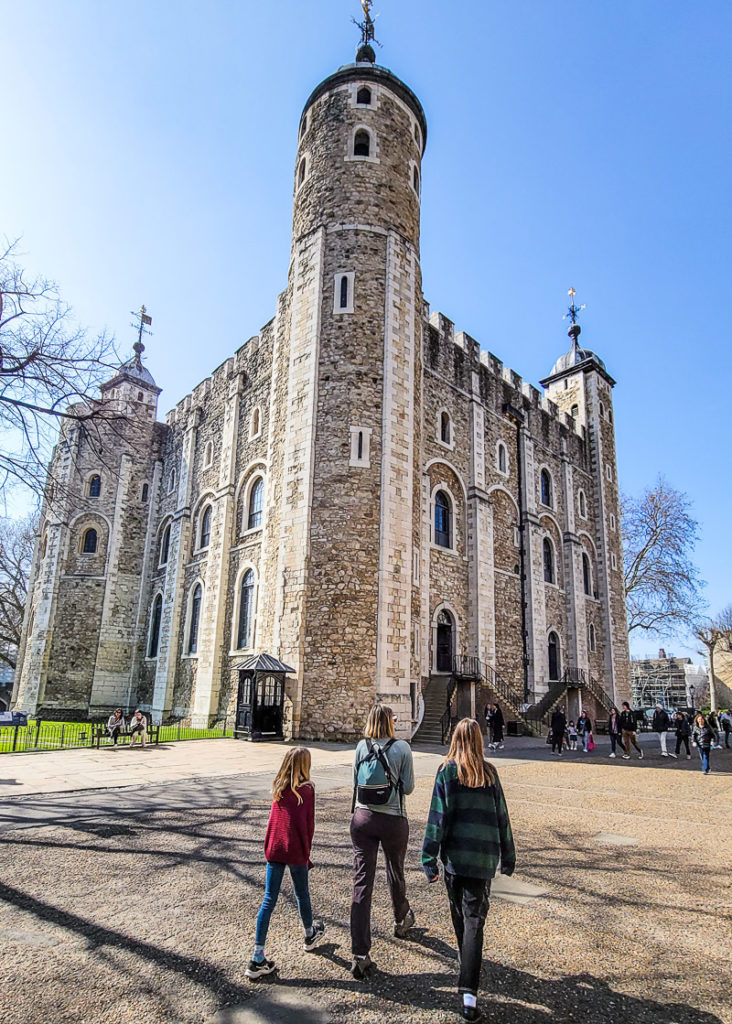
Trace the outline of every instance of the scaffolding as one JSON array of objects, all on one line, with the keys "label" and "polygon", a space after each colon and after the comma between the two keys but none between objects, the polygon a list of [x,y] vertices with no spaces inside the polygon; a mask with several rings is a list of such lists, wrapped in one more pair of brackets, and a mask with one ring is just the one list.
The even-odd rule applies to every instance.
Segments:
[{"label": "scaffolding", "polygon": [[687,707],[689,702],[684,664],[656,665],[641,662],[633,665],[633,681],[632,692],[633,706],[637,708],[650,708],[660,703],[664,708],[674,708]]}]

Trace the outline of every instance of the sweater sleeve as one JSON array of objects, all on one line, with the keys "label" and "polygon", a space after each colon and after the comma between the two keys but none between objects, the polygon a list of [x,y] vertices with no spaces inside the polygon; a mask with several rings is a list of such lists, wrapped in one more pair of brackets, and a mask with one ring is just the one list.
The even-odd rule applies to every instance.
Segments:
[{"label": "sweater sleeve", "polygon": [[402,762],[400,768],[400,777],[402,784],[403,792],[406,796],[414,791],[415,785],[413,758],[411,747],[405,743],[406,750],[403,755]]},{"label": "sweater sleeve", "polygon": [[438,876],[439,872],[437,861],[446,832],[449,818],[449,806],[444,773],[440,769],[436,775],[421,856],[423,869],[428,879],[433,880]]},{"label": "sweater sleeve", "polygon": [[314,836],[315,820],[315,792],[314,787],[310,786],[310,797],[308,802],[306,830],[307,838],[307,849],[308,859],[310,856]]},{"label": "sweater sleeve", "polygon": [[500,782],[497,777],[495,782],[497,815],[500,838],[501,858],[501,873],[508,875],[513,874],[516,858],[515,847],[505,797]]}]

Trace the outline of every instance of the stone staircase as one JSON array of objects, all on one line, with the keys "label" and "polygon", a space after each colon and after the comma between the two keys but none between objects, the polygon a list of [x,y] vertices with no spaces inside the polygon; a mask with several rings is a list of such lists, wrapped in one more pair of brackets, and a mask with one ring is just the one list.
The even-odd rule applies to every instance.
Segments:
[{"label": "stone staircase", "polygon": [[447,696],[450,680],[446,677],[432,678],[423,692],[424,708],[424,715],[419,727],[413,738],[413,742],[442,745],[442,720],[447,708]]}]

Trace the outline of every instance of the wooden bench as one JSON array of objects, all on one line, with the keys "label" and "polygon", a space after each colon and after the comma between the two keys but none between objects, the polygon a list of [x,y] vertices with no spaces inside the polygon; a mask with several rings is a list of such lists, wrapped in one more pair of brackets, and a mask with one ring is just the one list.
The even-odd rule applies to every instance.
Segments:
[{"label": "wooden bench", "polygon": [[[106,724],[96,724],[93,728],[93,742],[97,748],[101,747],[102,741],[106,738],[108,741],[108,745],[114,745]],[[146,743],[158,745],[160,725],[148,724],[147,729]],[[117,741],[117,745],[123,744],[132,745],[132,734],[127,727],[125,730],[118,733]],[[139,733],[135,733],[135,737],[139,737]],[[136,738],[136,744],[140,742]]]}]

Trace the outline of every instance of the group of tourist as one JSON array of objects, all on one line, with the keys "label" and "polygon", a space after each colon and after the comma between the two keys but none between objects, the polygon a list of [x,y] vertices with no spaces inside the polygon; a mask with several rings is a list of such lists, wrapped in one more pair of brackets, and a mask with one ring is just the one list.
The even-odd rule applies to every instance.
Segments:
[{"label": "group of tourist", "polygon": [[[477,721],[465,718],[456,725],[447,754],[436,775],[421,857],[422,868],[430,884],[440,879],[438,860],[442,861],[447,898],[458,947],[460,1012],[466,1021],[482,1020],[477,998],[482,958],[484,924],[488,910],[491,881],[497,871],[510,876],[515,868],[515,850],[506,803],[496,769],[484,759],[483,733]],[[404,870],[409,830],[404,798],[415,788],[411,745],[395,738],[394,717],[391,708],[379,704],[372,709],[354,756],[352,813],[350,831],[353,850],[353,886],[350,916],[352,959],[350,971],[357,981],[366,978],[376,965],[371,958],[371,906],[379,846],[383,850],[394,919],[394,937],[404,939],[417,922],[407,896]],[[311,756],[307,748],[299,747],[287,751],[273,784],[273,800],[264,843],[266,866],[265,892],[257,918],[253,954],[245,973],[252,980],[274,973],[277,965],[265,955],[267,932],[285,871],[288,867],[303,928],[303,950],[312,952],[324,937],[325,923],[313,915],[308,878],[315,827],[315,791],[310,778]]]},{"label": "group of tourist", "polygon": [[[732,729],[732,718],[727,710],[718,716],[712,711],[706,716],[700,712],[689,716],[678,710],[672,719],[659,702],[654,710],[651,722],[652,731],[659,737],[661,757],[678,758],[682,747],[685,747],[687,761],[691,757],[690,742],[697,748],[700,758],[702,773],[709,774],[711,770],[711,749],[721,749],[720,729],[724,732],[726,748],[730,747],[730,733]],[[568,721],[563,710],[557,707],[552,714],[547,742],[551,742],[552,753],[562,756],[564,750],[574,751],[578,749],[578,740],[582,741],[582,751],[589,752],[595,748],[592,723],[584,711],[576,722]],[[621,750],[623,759],[631,759],[631,747],[636,750],[639,759],[643,759],[643,751],[638,741],[636,715],[627,701],[622,703],[622,710],[612,709],[608,717],[607,728],[611,749],[608,756],[614,759],[617,755],[617,748]],[[675,751],[669,751],[667,738],[669,730],[675,733]]]},{"label": "group of tourist", "polygon": [[147,720],[145,715],[140,709],[136,710],[127,724],[121,708],[117,708],[110,716],[107,723],[107,730],[113,746],[117,746],[119,738],[123,735],[130,735],[130,746],[135,746],[139,737],[143,749],[146,745],[147,739]]}]

